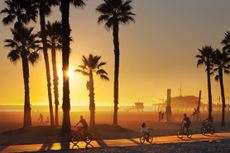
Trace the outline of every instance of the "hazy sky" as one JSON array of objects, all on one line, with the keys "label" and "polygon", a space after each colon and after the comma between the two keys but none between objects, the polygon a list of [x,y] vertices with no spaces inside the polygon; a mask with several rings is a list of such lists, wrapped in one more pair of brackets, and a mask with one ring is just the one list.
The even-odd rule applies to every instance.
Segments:
[{"label": "hazy sky", "polygon": [[[127,26],[121,25],[120,36],[121,63],[120,70],[120,95],[119,99],[121,105],[131,105],[139,99],[144,102],[147,106],[166,98],[166,89],[171,87],[173,96],[179,95],[180,87],[182,87],[183,95],[198,95],[199,90],[202,90],[202,100],[207,102],[206,74],[203,67],[197,69],[195,56],[198,52],[196,48],[200,48],[204,45],[212,45],[221,49],[220,41],[223,39],[225,31],[230,30],[230,0],[224,0],[135,0],[133,4],[133,12],[136,13],[136,23]],[[87,55],[91,53],[102,56],[102,60],[108,63],[105,69],[109,72],[110,82],[105,82],[95,77],[95,95],[97,105],[113,105],[113,74],[114,60],[112,37],[111,31],[106,31],[103,24],[97,25],[97,19],[98,15],[95,10],[102,0],[87,0],[87,6],[83,9],[76,9],[71,6],[70,15],[70,20],[72,31],[73,42],[71,46],[72,50],[70,61],[70,67],[73,71],[80,64],[82,55]],[[3,39],[12,37],[9,28],[13,25],[7,26],[0,25],[0,100],[0,104],[23,104],[24,93],[21,61],[13,65],[6,57],[10,49],[4,47]],[[39,62],[34,66],[30,66],[30,80],[31,104],[48,104],[48,100],[45,75],[45,69],[42,53]],[[81,75],[76,73],[70,78],[71,90],[71,101],[72,105],[88,105],[88,92],[85,85],[87,78]],[[214,101],[217,101],[220,94],[219,85],[213,80],[212,88]],[[60,20],[59,8],[55,8],[53,12],[47,20],[53,21]],[[226,96],[230,97],[230,76],[224,76]],[[58,64],[59,72],[61,75],[61,53],[58,53]],[[60,102],[62,99],[62,83],[60,83]],[[0,9],[4,8],[3,0],[0,1]],[[3,14],[0,18],[2,21]]]}]

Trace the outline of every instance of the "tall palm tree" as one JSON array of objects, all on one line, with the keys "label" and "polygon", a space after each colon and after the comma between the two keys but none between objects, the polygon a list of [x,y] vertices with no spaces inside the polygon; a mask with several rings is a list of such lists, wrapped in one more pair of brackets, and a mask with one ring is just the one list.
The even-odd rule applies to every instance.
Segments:
[{"label": "tall palm tree", "polygon": [[85,5],[85,0],[61,0],[61,6],[60,6],[62,17],[62,60],[63,80],[63,102],[62,106],[63,112],[62,133],[63,135],[67,135],[70,134],[70,126],[71,128],[70,121],[70,113],[69,115],[70,109],[70,100],[69,93],[70,95],[69,86],[69,79],[67,74],[69,69],[69,65],[70,45],[70,31],[71,31],[69,23],[69,7],[71,2],[75,7],[84,7]]},{"label": "tall palm tree", "polygon": [[36,22],[36,16],[37,12],[36,9],[36,5],[30,0],[5,0],[6,8],[4,8],[1,12],[2,14],[6,14],[6,16],[2,20],[5,25],[7,25],[11,23],[16,23],[13,25],[18,26],[25,24],[28,24],[31,20],[35,22]]},{"label": "tall palm tree", "polygon": [[58,0],[34,0],[34,1],[37,6],[39,11],[40,21],[40,27],[42,43],[44,57],[46,73],[47,86],[48,96],[49,103],[50,117],[50,126],[53,127],[54,127],[54,118],[53,111],[52,100],[51,81],[50,68],[49,64],[48,49],[47,40],[46,27],[46,23],[45,16],[50,14],[51,12],[51,6],[58,5]]},{"label": "tall palm tree", "polygon": [[209,110],[208,108],[209,112],[208,117],[211,121],[213,119],[212,114],[212,100],[211,83],[211,77],[213,66],[212,61],[213,63],[213,57],[214,49],[210,46],[205,46],[200,49],[198,49],[199,53],[200,54],[196,55],[197,61],[197,66],[201,66],[202,65],[206,66],[207,80],[208,94],[208,98]]},{"label": "tall palm tree", "polygon": [[38,36],[32,33],[33,29],[34,28],[26,28],[22,26],[21,26],[10,30],[11,31],[13,35],[13,39],[6,39],[5,42],[5,46],[11,49],[10,53],[8,54],[8,58],[13,62],[15,62],[21,59],[22,63],[23,76],[24,82],[24,118],[23,127],[25,128],[31,126],[31,115],[30,98],[29,79],[29,60],[32,64],[33,63],[37,60],[38,56],[37,50],[39,42],[36,38]]},{"label": "tall palm tree", "polygon": [[230,61],[229,54],[225,51],[216,50],[214,53],[214,57],[213,62],[215,67],[214,67],[213,71],[217,73],[216,74],[215,78],[218,82],[219,80],[220,85],[222,101],[222,118],[221,125],[224,126],[225,126],[225,109],[226,105],[225,100],[224,83],[224,78],[223,74],[229,74],[230,66]]},{"label": "tall palm tree", "polygon": [[61,34],[62,24],[60,22],[56,21],[52,23],[48,22],[46,26],[46,31],[48,43],[48,47],[51,49],[52,59],[53,77],[54,94],[55,112],[55,126],[58,126],[59,124],[58,114],[59,100],[58,82],[58,77],[57,68],[56,55],[56,51],[57,49],[61,49]]},{"label": "tall palm tree", "polygon": [[[14,23],[14,29],[11,29],[12,32],[14,36],[14,39],[10,39],[6,40],[6,46],[9,47],[13,48],[9,54],[8,57],[12,62],[17,61],[21,56],[22,60],[23,68],[24,88],[25,90],[24,105],[24,118],[23,127],[29,127],[31,124],[31,109],[30,105],[29,86],[29,71],[28,62],[26,59],[27,55],[32,62],[36,60],[38,56],[37,56],[36,52],[29,54],[25,54],[26,43],[23,42],[27,40],[28,39],[31,40],[31,44],[34,36],[29,34],[24,26],[24,25],[29,23],[31,20],[35,22],[36,20],[36,6],[32,1],[28,0],[5,0],[6,7],[0,12],[1,14],[5,14],[5,15],[2,20],[2,22],[6,25],[8,25]],[[32,45],[30,45],[32,47],[28,47],[28,50],[33,49]],[[22,45],[25,47],[22,52]],[[24,33],[26,37],[22,37],[23,33]],[[20,42],[22,42],[25,44],[23,44],[19,45]],[[21,34],[20,35],[20,30],[22,30]]]},{"label": "tall palm tree", "polygon": [[87,82],[87,88],[89,91],[89,96],[90,100],[89,101],[90,119],[90,128],[93,128],[95,125],[95,103],[94,94],[95,96],[94,87],[94,74],[99,75],[101,79],[105,80],[109,80],[108,75],[108,74],[104,69],[100,68],[106,64],[105,62],[100,62],[101,56],[95,56],[91,54],[88,57],[88,58],[84,56],[82,58],[82,65],[77,66],[80,67],[74,71],[79,72],[88,77],[89,77],[89,80]]},{"label": "tall palm tree", "polygon": [[119,93],[119,62],[120,58],[119,39],[119,25],[122,24],[127,24],[135,21],[134,18],[135,14],[133,13],[132,12],[132,5],[131,7],[132,0],[104,0],[104,2],[97,7],[96,10],[100,15],[98,19],[98,23],[106,22],[105,23],[105,25],[107,29],[112,29],[113,31],[113,39],[114,47],[115,61],[114,80],[114,110],[113,123],[114,125],[118,125],[118,113]]}]

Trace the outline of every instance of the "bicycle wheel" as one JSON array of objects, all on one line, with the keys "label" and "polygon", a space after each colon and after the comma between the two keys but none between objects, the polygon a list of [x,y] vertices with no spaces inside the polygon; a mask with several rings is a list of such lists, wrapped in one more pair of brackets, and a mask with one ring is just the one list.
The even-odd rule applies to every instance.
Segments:
[{"label": "bicycle wheel", "polygon": [[147,139],[147,142],[152,143],[153,139],[152,135],[151,137],[150,135]]},{"label": "bicycle wheel", "polygon": [[145,140],[145,138],[143,134],[140,138],[140,143],[143,144],[144,144]]},{"label": "bicycle wheel", "polygon": [[192,137],[192,130],[190,129],[188,129],[187,133],[187,137],[190,138]]},{"label": "bicycle wheel", "polygon": [[207,134],[205,133],[207,132],[205,127],[201,127],[201,134],[203,135]]},{"label": "bicycle wheel", "polygon": [[73,134],[72,139],[71,137],[71,142],[75,145],[77,145],[80,140],[80,138],[78,134]]},{"label": "bicycle wheel", "polygon": [[86,133],[85,140],[86,144],[90,144],[92,140],[92,135],[88,133],[87,135]]},{"label": "bicycle wheel", "polygon": [[183,138],[183,133],[182,129],[178,129],[177,132],[177,137],[181,139]]}]

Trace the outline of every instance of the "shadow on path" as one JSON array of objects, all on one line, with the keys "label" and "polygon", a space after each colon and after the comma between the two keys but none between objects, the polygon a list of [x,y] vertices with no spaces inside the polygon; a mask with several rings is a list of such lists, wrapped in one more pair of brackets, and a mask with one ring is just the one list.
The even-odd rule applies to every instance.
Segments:
[{"label": "shadow on path", "polygon": [[40,149],[40,151],[50,151],[52,148],[53,144],[51,143],[47,143],[49,144],[43,144]]},{"label": "shadow on path", "polygon": [[0,152],[4,152],[5,149],[9,147],[7,145],[5,146],[0,146]]},{"label": "shadow on path", "polygon": [[140,142],[137,141],[133,139],[129,139],[130,141],[138,145],[140,145]]},{"label": "shadow on path", "polygon": [[98,139],[96,140],[100,147],[108,147],[108,146],[103,139]]}]

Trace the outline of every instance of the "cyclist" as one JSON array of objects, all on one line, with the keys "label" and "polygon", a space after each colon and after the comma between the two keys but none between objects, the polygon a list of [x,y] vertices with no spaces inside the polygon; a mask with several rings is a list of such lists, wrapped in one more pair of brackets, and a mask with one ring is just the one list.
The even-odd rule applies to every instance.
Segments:
[{"label": "cyclist", "polygon": [[81,114],[79,122],[74,126],[77,127],[80,123],[81,125],[80,132],[81,132],[85,135],[88,128],[88,125],[86,121],[83,117]]},{"label": "cyclist", "polygon": [[188,132],[188,130],[191,124],[191,121],[189,117],[188,117],[186,113],[185,112],[184,117],[182,121],[182,128],[184,132],[186,128],[186,132]]},{"label": "cyclist", "polygon": [[213,119],[212,118],[210,119],[208,118],[202,121],[204,122],[202,124],[205,128],[210,129],[212,127]]},{"label": "cyclist", "polygon": [[145,122],[143,122],[141,126],[141,130],[140,128],[142,134],[143,134],[146,139],[147,140],[148,140],[150,136],[150,132],[148,131],[151,130],[147,127]]}]

